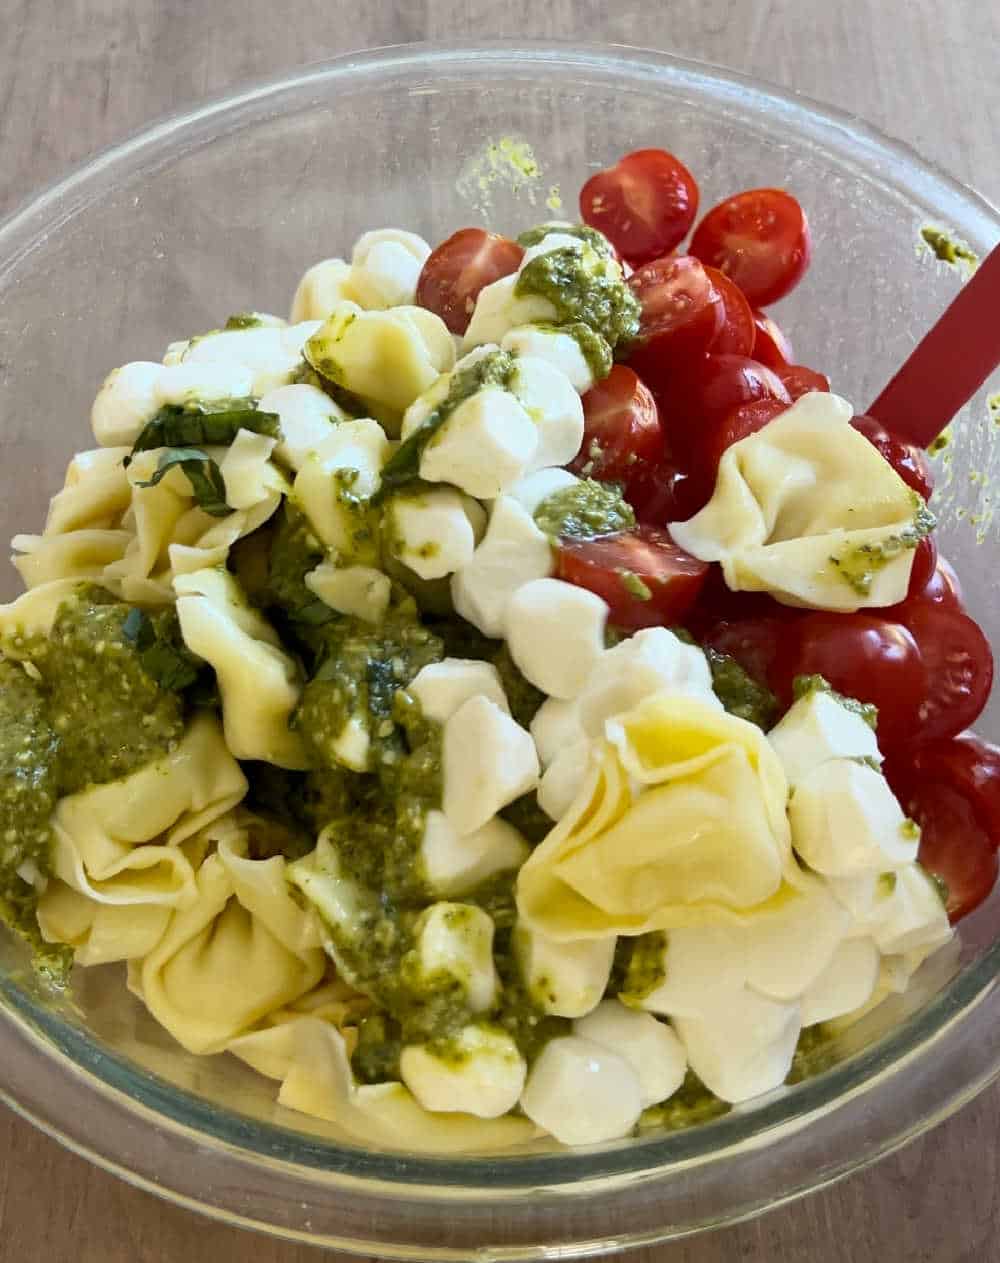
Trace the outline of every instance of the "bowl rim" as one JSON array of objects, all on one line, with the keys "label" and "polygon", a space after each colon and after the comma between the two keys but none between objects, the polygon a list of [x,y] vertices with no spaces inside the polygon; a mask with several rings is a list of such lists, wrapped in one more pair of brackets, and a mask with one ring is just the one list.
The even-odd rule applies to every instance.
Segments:
[{"label": "bowl rim", "polygon": [[[963,1048],[972,1025],[983,1026],[1000,967],[999,941],[913,1015],[873,1044],[816,1078],[697,1128],[583,1152],[449,1158],[382,1153],[308,1138],[290,1128],[223,1111],[110,1053],[38,1005],[10,979],[1,979],[0,1053],[25,1061],[45,1050],[44,1080],[64,1076],[87,1098],[141,1120],[195,1152],[210,1138],[216,1165],[223,1153],[236,1172],[263,1165],[274,1175],[281,1167],[311,1188],[442,1202],[453,1208],[457,1200],[538,1199],[600,1195],[628,1202],[631,1193],[674,1174],[737,1159],[751,1148],[793,1142],[807,1124],[832,1115],[891,1081],[917,1061],[940,1056],[964,1025]],[[909,197],[953,202],[969,238],[983,243],[1000,239],[1000,213],[987,199],[856,116],[734,70],[657,51],[616,44],[581,44],[570,40],[463,40],[395,45],[344,54],[250,83],[173,113],[106,147],[16,206],[0,222],[0,281],[43,241],[102,195],[101,178],[106,172],[133,165],[183,136],[189,149],[218,135],[215,125],[224,120],[238,126],[241,112],[317,84],[372,80],[380,74],[483,64],[556,65],[559,70],[626,71],[633,80],[715,87],[718,102],[753,99],[796,120],[797,128],[835,146],[868,173],[877,162],[907,168]],[[115,1153],[115,1142],[74,1132],[19,1070],[0,1091],[3,1099],[61,1142],[134,1183],[225,1219],[304,1239],[315,1239],[238,1212],[218,1198],[213,1203],[165,1185],[141,1158],[128,1168]],[[805,1173],[799,1183],[765,1199],[774,1206],[841,1177],[922,1133],[1000,1075],[1000,1047],[956,1085],[942,1086],[932,1107],[887,1123],[862,1156]],[[661,1240],[699,1229],[674,1224],[577,1241],[572,1253],[581,1254]],[[449,1257],[448,1251],[329,1233],[322,1240],[341,1249],[378,1249],[385,1257]],[[537,1244],[498,1247],[497,1257],[534,1257],[541,1247]],[[761,1210],[760,1199],[713,1222],[735,1222]],[[328,1163],[333,1154],[343,1155],[351,1170]],[[248,1122],[260,1146],[248,1142]]]}]

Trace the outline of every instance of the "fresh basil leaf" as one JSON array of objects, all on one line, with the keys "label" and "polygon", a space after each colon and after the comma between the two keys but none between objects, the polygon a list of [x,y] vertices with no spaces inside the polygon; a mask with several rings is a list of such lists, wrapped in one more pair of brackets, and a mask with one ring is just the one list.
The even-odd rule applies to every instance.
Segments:
[{"label": "fresh basil leaf", "polygon": [[133,606],[122,625],[123,637],[136,648],[143,669],[164,689],[175,692],[189,690],[188,699],[194,705],[213,704],[217,697],[214,674],[206,664],[189,650],[183,640],[176,614],[172,609],[151,615],[139,608]]},{"label": "fresh basil leaf", "polygon": [[276,438],[280,437],[279,414],[260,411],[252,397],[212,401],[200,401],[182,405],[165,405],[143,427],[126,462],[126,466],[137,452],[164,447],[189,447],[203,445],[225,446],[231,444],[241,428]]},{"label": "fresh basil leaf", "polygon": [[179,447],[166,449],[159,458],[156,471],[150,479],[136,484],[141,487],[156,486],[174,466],[179,466],[187,477],[198,505],[211,516],[225,517],[234,511],[225,502],[226,489],[220,468],[208,454],[198,448]]}]

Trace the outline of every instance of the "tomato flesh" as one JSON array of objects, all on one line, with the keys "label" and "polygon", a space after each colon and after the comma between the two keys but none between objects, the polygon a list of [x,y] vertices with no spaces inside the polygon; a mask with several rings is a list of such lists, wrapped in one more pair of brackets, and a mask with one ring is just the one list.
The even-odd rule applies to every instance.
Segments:
[{"label": "tomato flesh", "polygon": [[480,228],[464,228],[455,233],[431,252],[422,268],[416,290],[416,303],[440,316],[451,332],[460,335],[466,331],[479,293],[485,286],[517,271],[525,251],[517,242]]},{"label": "tomato flesh", "polygon": [[723,323],[709,347],[710,353],[749,356],[753,353],[756,336],[756,326],[752,309],[742,292],[732,280],[716,268],[706,266],[705,271],[720,296],[723,312]]},{"label": "tomato flesh", "polygon": [[633,370],[617,363],[608,376],[596,384],[583,396],[584,436],[580,451],[569,467],[575,472],[604,481],[627,481],[641,469],[658,462],[663,456],[665,441],[655,399]]},{"label": "tomato flesh", "polygon": [[777,370],[794,363],[794,351],[790,340],[773,319],[760,310],[754,310],[753,314],[756,331],[752,356],[768,367]]},{"label": "tomato flesh", "polygon": [[690,230],[697,212],[699,196],[696,182],[688,169],[673,155],[661,149],[649,148],[628,153],[612,167],[598,172],[585,183],[580,194],[580,211],[584,222],[602,232],[630,264],[637,266],[667,254],[675,248]]},{"label": "tomato flesh", "polygon": [[725,314],[721,297],[700,262],[687,256],[659,259],[640,268],[629,279],[629,284],[642,308],[639,338],[629,357],[629,364],[653,391],[668,387],[674,374],[691,360],[704,354],[722,328]]},{"label": "tomato flesh", "polygon": [[729,276],[739,287],[753,306],[764,307],[786,295],[799,281],[807,269],[811,254],[811,238],[805,213],[794,197],[781,189],[766,188],[745,191],[725,200],[710,210],[697,227],[691,242],[690,253]]},{"label": "tomato flesh", "polygon": [[934,473],[926,454],[919,448],[896,439],[875,419],[865,414],[860,414],[851,419],[851,425],[867,438],[906,483],[926,500],[930,498],[934,485]]},{"label": "tomato flesh", "polygon": [[610,623],[626,630],[660,625],[670,626],[680,622],[695,602],[710,568],[676,545],[667,531],[653,526],[642,525],[629,532],[586,540],[560,539],[557,549],[556,572],[558,577],[594,592],[608,602]]}]

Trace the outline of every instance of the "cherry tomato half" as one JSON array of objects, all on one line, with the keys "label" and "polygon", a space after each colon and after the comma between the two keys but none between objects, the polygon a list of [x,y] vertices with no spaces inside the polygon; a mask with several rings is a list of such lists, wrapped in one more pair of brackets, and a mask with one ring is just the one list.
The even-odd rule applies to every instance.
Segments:
[{"label": "cherry tomato half", "polygon": [[918,725],[918,709],[928,693],[928,672],[916,638],[901,624],[866,613],[845,614],[816,611],[786,626],[772,674],[772,685],[784,703],[791,702],[793,681],[796,675],[821,674],[840,693],[878,706],[878,739],[884,754],[906,745]]},{"label": "cherry tomato half", "polygon": [[692,476],[679,468],[667,457],[655,465],[641,464],[630,470],[625,480],[625,494],[640,523],[664,527],[671,522],[684,521],[690,518],[703,506],[706,498]]},{"label": "cherry tomato half", "polygon": [[642,307],[639,340],[629,357],[629,364],[653,391],[665,388],[677,370],[706,351],[723,327],[725,312],[721,297],[700,262],[686,255],[659,259],[640,268],[629,278],[629,284]]},{"label": "cherry tomato half", "polygon": [[994,849],[1000,849],[1000,747],[987,742],[973,733],[967,732],[958,736],[930,742],[886,767],[893,781],[908,789],[914,784],[940,782],[966,798],[978,823],[990,837]]},{"label": "cherry tomato half", "polygon": [[598,172],[585,183],[580,194],[580,210],[584,222],[602,232],[634,267],[667,254],[675,248],[690,230],[697,212],[699,198],[697,184],[689,171],[675,156],[661,149],[651,148],[630,152],[612,167]]},{"label": "cherry tomato half", "polygon": [[687,364],[683,371],[678,371],[662,398],[662,417],[671,448],[681,460],[695,460],[705,432],[714,432],[736,409],[760,400],[774,400],[786,408],[791,401],[786,388],[774,372],[753,359],[735,355],[708,355]]},{"label": "cherry tomato half", "polygon": [[612,624],[628,630],[657,625],[672,626],[680,622],[696,600],[710,568],[676,545],[666,530],[650,526],[640,526],[629,532],[587,540],[561,539],[557,547],[556,572],[559,578],[587,589],[602,597],[610,607],[609,619]]},{"label": "cherry tomato half", "polygon": [[775,370],[785,386],[792,400],[796,400],[806,393],[815,392],[830,393],[830,380],[823,374],[803,365],[788,365]]},{"label": "cherry tomato half", "polygon": [[936,542],[933,534],[929,534],[920,541],[915,550],[906,600],[919,599],[936,573],[938,562],[938,551]]},{"label": "cherry tomato half", "polygon": [[734,282],[718,269],[706,266],[705,271],[720,296],[723,310],[723,321],[709,348],[712,354],[731,354],[751,356],[755,344],[756,328],[752,309],[742,292]]},{"label": "cherry tomato half", "polygon": [[775,669],[781,636],[785,628],[785,619],[778,617],[754,616],[746,618],[730,620],[722,619],[699,626],[692,626],[692,631],[699,643],[732,657],[755,681],[767,687],[772,687],[771,682]]},{"label": "cherry tomato half", "polygon": [[906,483],[926,500],[930,498],[934,485],[934,472],[927,457],[922,449],[894,438],[877,420],[865,414],[859,414],[852,418],[851,425],[867,438]]},{"label": "cherry tomato half", "polygon": [[789,339],[773,319],[760,310],[755,310],[753,314],[756,329],[753,356],[768,367],[777,370],[794,363],[794,350]]},{"label": "cherry tomato half", "polygon": [[461,335],[466,331],[479,293],[484,287],[505,276],[513,274],[519,266],[525,250],[516,242],[481,228],[466,228],[458,231],[434,249],[425,262],[417,282],[416,303],[440,316],[452,333]]},{"label": "cherry tomato half", "polygon": [[722,419],[707,423],[698,436],[690,457],[692,474],[707,500],[714,486],[720,460],[728,447],[765,427],[786,409],[787,405],[776,398],[761,398],[738,406]]},{"label": "cherry tomato half", "polygon": [[729,276],[739,287],[753,306],[766,307],[790,292],[806,271],[811,255],[811,237],[806,216],[796,199],[783,190],[767,188],[745,191],[725,200],[708,212],[696,229],[689,252]]},{"label": "cherry tomato half", "polygon": [[939,555],[935,571],[928,582],[918,595],[919,599],[928,603],[937,604],[964,612],[964,601],[961,585],[955,570],[945,558]]},{"label": "cherry tomato half", "polygon": [[916,721],[910,731],[908,744],[915,746],[925,744],[937,738],[954,736],[972,724],[983,710],[990,693],[993,677],[993,657],[985,636],[976,622],[965,613],[942,605],[921,601],[908,602],[900,616],[917,645],[926,669],[927,682],[917,709]]},{"label": "cherry tomato half", "polygon": [[569,467],[575,472],[604,481],[626,481],[641,467],[657,463],[663,456],[665,441],[655,398],[632,369],[616,363],[609,375],[597,383],[583,396],[584,436],[580,452]]}]

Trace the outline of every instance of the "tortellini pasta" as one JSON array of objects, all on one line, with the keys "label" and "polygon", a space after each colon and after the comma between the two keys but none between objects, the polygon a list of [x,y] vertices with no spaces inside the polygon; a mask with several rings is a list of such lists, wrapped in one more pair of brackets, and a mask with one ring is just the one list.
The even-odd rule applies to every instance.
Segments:
[{"label": "tortellini pasta", "polygon": [[691,520],[669,526],[675,542],[703,561],[720,561],[730,589],[768,592],[785,604],[849,612],[862,608],[887,606],[904,599],[909,582],[915,547],[934,521],[918,498],[866,438],[850,425],[851,406],[832,394],[810,393],[763,429],[732,445],[721,458],[714,496]]},{"label": "tortellini pasta", "polygon": [[291,1004],[315,987],[324,974],[326,962],[314,916],[291,899],[285,880],[285,861],[280,855],[264,860],[249,859],[247,834],[230,819],[216,825],[217,847],[203,862],[197,874],[195,900],[175,912],[160,942],[131,972],[130,982],[154,1017],[189,1051],[201,1054],[219,1052],[269,1014]]},{"label": "tortellini pasta", "polygon": [[74,949],[74,961],[82,967],[141,958],[151,951],[163,936],[171,915],[171,909],[163,904],[109,904],[99,902],[57,880],[51,882],[37,904],[37,919],[43,938],[48,942],[66,944]]},{"label": "tortellini pasta", "polygon": [[301,693],[295,662],[281,647],[280,638],[264,617],[249,605],[235,578],[221,567],[176,576],[177,612],[184,640],[192,652],[205,659],[215,670],[222,699],[223,721],[227,746],[237,758],[268,761],[292,769],[309,766],[299,735],[289,728],[289,719]]},{"label": "tortellini pasta", "polygon": [[305,347],[305,356],[316,371],[339,386],[397,417],[444,372],[451,370],[455,362],[455,342],[441,318],[423,308],[403,306],[384,311],[365,311],[355,303],[341,302]]},{"label": "tortellini pasta", "polygon": [[108,528],[117,525],[131,502],[131,488],[124,463],[130,448],[117,446],[78,453],[69,464],[63,489],[52,498],[43,534],[49,536],[90,528]]},{"label": "tortellini pasta", "polygon": [[98,903],[113,905],[152,905],[177,908],[191,902],[196,891],[193,865],[181,844],[238,803],[246,793],[247,781],[227,746],[217,720],[208,714],[196,717],[175,749],[122,779],[93,787],[60,800],[53,816],[52,871],[67,887]]},{"label": "tortellini pasta", "polygon": [[128,531],[111,529],[81,528],[64,534],[52,535],[16,535],[11,544],[18,554],[12,559],[27,588],[32,588],[62,578],[101,580],[107,567],[122,560],[133,538]]},{"label": "tortellini pasta", "polygon": [[686,925],[734,921],[773,896],[796,874],[785,811],[787,785],[781,765],[759,729],[696,698],[657,693],[606,725],[607,739],[570,809],[522,867],[516,888],[519,913],[531,927],[557,941],[634,934]]}]

